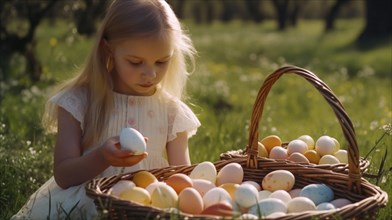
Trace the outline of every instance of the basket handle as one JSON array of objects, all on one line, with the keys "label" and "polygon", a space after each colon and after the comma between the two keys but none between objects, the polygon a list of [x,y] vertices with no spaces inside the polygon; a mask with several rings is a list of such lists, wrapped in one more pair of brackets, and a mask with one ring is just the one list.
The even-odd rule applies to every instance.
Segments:
[{"label": "basket handle", "polygon": [[315,87],[321,94],[332,108],[340,124],[345,137],[348,143],[348,155],[349,175],[351,182],[349,183],[349,187],[354,190],[360,192],[360,183],[361,177],[359,163],[359,152],[354,127],[343,106],[336,96],[328,86],[311,71],[295,66],[285,66],[276,70],[266,78],[257,95],[253,108],[252,116],[250,121],[248,145],[247,146],[247,166],[251,168],[257,168],[258,138],[259,121],[261,117],[267,96],[273,85],[283,74],[293,73],[303,77]]}]

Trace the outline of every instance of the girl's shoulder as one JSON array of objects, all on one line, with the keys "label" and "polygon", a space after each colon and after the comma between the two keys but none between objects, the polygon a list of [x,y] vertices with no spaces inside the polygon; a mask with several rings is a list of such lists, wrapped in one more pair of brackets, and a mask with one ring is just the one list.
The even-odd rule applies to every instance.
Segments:
[{"label": "girl's shoulder", "polygon": [[82,122],[83,120],[84,115],[86,111],[87,103],[87,89],[83,87],[78,87],[74,88],[69,88],[61,91],[56,94],[51,98],[50,97],[49,102],[51,102],[56,105],[63,108],[67,111],[71,113],[78,121]]}]

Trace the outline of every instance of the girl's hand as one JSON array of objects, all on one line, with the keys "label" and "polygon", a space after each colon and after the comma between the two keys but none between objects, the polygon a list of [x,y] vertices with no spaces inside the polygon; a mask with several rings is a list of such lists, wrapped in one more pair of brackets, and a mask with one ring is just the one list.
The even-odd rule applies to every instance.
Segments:
[{"label": "girl's hand", "polygon": [[119,136],[115,136],[115,137],[110,138],[101,146],[100,151],[103,157],[107,164],[112,166],[119,167],[123,167],[132,166],[138,163],[142,160],[148,156],[147,152],[145,152],[139,155],[134,155],[132,151],[126,150],[122,150],[119,141]]}]

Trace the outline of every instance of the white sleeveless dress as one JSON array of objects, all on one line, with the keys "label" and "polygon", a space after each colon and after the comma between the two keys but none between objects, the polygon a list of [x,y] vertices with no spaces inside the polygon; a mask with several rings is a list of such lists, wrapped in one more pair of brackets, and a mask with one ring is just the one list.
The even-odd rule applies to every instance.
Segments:
[{"label": "white sleeveless dress", "polygon": [[[174,98],[162,90],[158,89],[153,96],[130,96],[114,93],[114,110],[110,117],[110,121],[108,125],[103,125],[106,129],[102,137],[95,147],[100,146],[107,138],[118,135],[123,127],[129,127],[135,128],[148,138],[147,149],[148,157],[135,166],[122,168],[120,167],[109,167],[97,177],[104,177],[119,174],[125,172],[131,172],[143,169],[163,168],[170,165],[167,160],[166,143],[175,139],[178,132],[186,131],[189,137],[195,134],[200,124],[200,122],[190,108],[178,99]],[[10,219],[54,219],[65,219],[70,212],[71,219],[92,219],[96,217],[97,212],[92,199],[87,196],[85,192],[85,187],[86,183],[65,189],[60,188],[52,177],[35,192],[17,214]],[[86,109],[86,92],[82,89],[61,93],[52,98],[51,101],[62,107],[73,115],[73,117],[83,124],[83,119]]]}]

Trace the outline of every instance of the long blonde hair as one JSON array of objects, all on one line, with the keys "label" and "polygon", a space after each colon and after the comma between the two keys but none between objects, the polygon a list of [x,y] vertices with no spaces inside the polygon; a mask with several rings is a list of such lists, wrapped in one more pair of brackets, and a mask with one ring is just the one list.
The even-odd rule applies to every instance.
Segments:
[{"label": "long blonde hair", "polygon": [[[84,117],[82,145],[83,149],[87,149],[97,142],[105,126],[108,122],[113,106],[112,81],[107,68],[107,63],[109,56],[102,43],[103,39],[110,41],[120,41],[135,37],[157,35],[161,35],[168,36],[174,48],[174,52],[169,65],[168,70],[160,84],[161,89],[178,98],[183,100],[186,82],[189,74],[187,64],[189,64],[194,68],[194,56],[196,52],[194,48],[191,40],[184,32],[178,19],[168,4],[163,0],[114,0],[109,6],[107,13],[103,20],[95,42],[85,65],[77,76],[60,86],[55,93],[84,87],[87,91],[87,111]],[[57,110],[58,106],[48,101],[44,118],[45,128],[52,128],[57,126]]]}]

